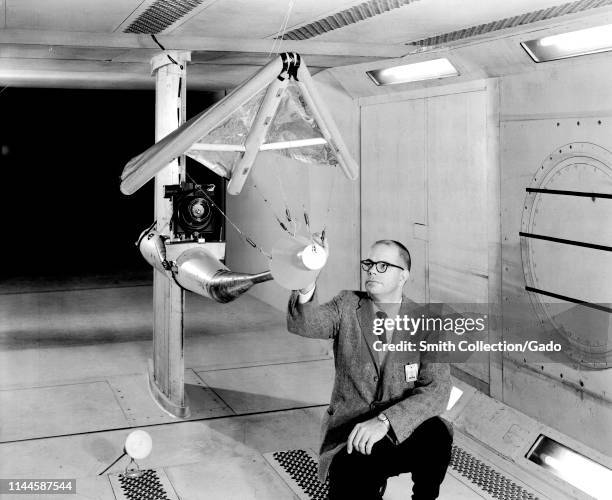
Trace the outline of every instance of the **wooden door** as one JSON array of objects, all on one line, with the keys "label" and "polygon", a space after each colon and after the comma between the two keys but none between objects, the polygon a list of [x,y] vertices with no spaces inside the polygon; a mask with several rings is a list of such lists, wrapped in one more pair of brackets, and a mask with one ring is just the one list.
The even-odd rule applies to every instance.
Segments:
[{"label": "wooden door", "polygon": [[426,219],[425,144],[425,101],[420,99],[362,107],[361,120],[361,254],[364,259],[372,243],[380,239],[394,239],[403,242],[411,253],[412,261],[411,280],[406,284],[405,293],[415,302],[425,302],[427,298],[427,244],[423,235]]}]

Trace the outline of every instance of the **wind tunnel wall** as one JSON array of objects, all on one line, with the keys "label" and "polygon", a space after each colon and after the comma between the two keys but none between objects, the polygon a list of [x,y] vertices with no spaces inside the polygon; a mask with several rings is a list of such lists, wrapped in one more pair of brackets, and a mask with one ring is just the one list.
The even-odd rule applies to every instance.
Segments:
[{"label": "wind tunnel wall", "polygon": [[[612,55],[605,53],[535,65],[518,45],[519,35],[418,54],[401,59],[402,64],[444,55],[463,70],[460,78],[376,88],[364,73],[375,65],[360,65],[329,70],[359,105],[361,144],[360,224],[363,249],[384,232],[406,240],[415,257],[413,281],[407,289],[417,300],[489,303],[491,316],[501,320],[490,325],[491,338],[498,341],[546,336],[565,345],[564,356],[491,354],[487,364],[453,366],[454,373],[482,391],[601,452],[612,449],[610,356],[612,340],[608,313],[564,300],[524,289],[528,286],[609,308],[612,301],[612,261],[610,225],[611,162],[612,138]],[[526,192],[535,185],[566,191],[600,192],[604,197],[551,198]],[[534,241],[518,233],[539,232],[565,241]],[[537,172],[551,173],[550,179]]]}]

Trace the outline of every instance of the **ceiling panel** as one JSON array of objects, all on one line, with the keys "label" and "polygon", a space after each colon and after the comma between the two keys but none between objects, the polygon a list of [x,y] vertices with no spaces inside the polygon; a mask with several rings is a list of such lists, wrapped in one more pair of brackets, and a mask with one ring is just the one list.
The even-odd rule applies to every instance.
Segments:
[{"label": "ceiling panel", "polygon": [[[123,41],[127,35],[116,29],[150,6],[154,0],[0,0],[0,28],[4,23],[6,9],[6,26],[0,46],[0,83],[47,86],[95,86],[128,88],[151,85],[150,58],[159,51],[147,35]],[[401,45],[393,47],[366,44],[398,44],[560,5],[564,0],[516,0],[484,2],[480,0],[416,0],[410,4],[392,11],[302,42],[299,50],[304,53],[311,49],[320,55],[307,55],[306,60],[312,71],[374,61],[374,57],[363,57],[363,54],[379,54],[378,60],[411,52],[415,49]],[[268,61],[267,47],[256,46],[277,32],[286,13],[289,0],[202,0],[201,4],[184,18],[183,22],[159,37],[169,49],[178,48],[176,44],[185,43],[187,48],[198,48],[193,53],[189,73],[189,87],[214,90],[234,87]],[[309,23],[363,2],[363,0],[295,0],[288,29]],[[602,20],[602,8],[581,13]],[[570,22],[566,16],[551,20],[550,25]],[[479,71],[485,71],[486,61],[478,59]],[[500,54],[488,54],[494,62],[499,61]],[[461,68],[471,75],[478,68]],[[337,45],[324,42],[342,42]]]},{"label": "ceiling panel", "polygon": [[6,4],[6,28],[69,31],[100,32],[112,32],[143,0],[7,0],[3,0]]},{"label": "ceiling panel", "polygon": [[[199,35],[218,37],[262,38],[275,35],[279,30],[287,11],[289,0],[224,0],[212,4],[190,19],[185,23],[167,31],[168,34]],[[288,26],[307,23],[351,6],[361,3],[362,0],[295,0],[291,13]]]},{"label": "ceiling panel", "polygon": [[376,43],[399,43],[412,41],[501,19],[567,3],[567,0],[519,0],[505,1],[459,0],[421,0],[383,14],[312,38],[312,40],[324,41]]}]

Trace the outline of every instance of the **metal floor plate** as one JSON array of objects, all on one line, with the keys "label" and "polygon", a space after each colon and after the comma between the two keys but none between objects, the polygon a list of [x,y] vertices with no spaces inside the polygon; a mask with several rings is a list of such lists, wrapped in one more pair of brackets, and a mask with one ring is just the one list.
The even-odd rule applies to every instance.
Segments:
[{"label": "metal floor plate", "polygon": [[138,478],[131,478],[127,477],[122,474],[110,476],[111,483],[117,500],[179,500],[175,494],[171,484],[165,473],[160,470],[147,469],[143,471],[143,475]]},{"label": "metal floor plate", "polygon": [[315,453],[310,450],[297,449],[297,450],[280,451],[266,454],[264,456],[269,463],[279,474],[295,494],[302,500],[326,500],[328,495],[328,483],[321,483],[318,479],[318,460]]},{"label": "metal floor plate", "polygon": [[[464,449],[454,445],[452,449],[451,461],[449,467],[486,494],[486,496],[501,500],[539,500],[537,496],[523,488]],[[281,476],[296,495],[302,500],[327,500],[328,485],[326,481],[323,485],[317,478],[317,458],[313,451],[299,449],[269,453],[264,456],[272,466]]]},{"label": "metal floor plate", "polygon": [[451,460],[449,467],[493,497],[499,500],[540,500],[535,495],[527,491],[491,467],[485,464],[477,458],[465,450],[453,444]]}]

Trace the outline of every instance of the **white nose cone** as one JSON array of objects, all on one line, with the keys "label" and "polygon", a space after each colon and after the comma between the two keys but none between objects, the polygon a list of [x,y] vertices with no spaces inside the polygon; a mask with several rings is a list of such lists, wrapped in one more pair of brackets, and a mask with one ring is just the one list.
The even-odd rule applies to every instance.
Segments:
[{"label": "white nose cone", "polygon": [[316,243],[312,243],[305,247],[301,253],[301,258],[302,262],[307,269],[314,270],[318,270],[324,267],[326,263],[327,259],[327,253],[324,248]]},{"label": "white nose cone", "polygon": [[288,290],[298,290],[310,285],[315,281],[320,269],[325,265],[327,258],[326,250],[312,241],[310,237],[299,235],[294,236],[286,234],[278,240],[272,249],[272,259],[270,263],[270,271],[277,284]]},{"label": "white nose cone", "polygon": [[137,430],[130,433],[127,437],[125,443],[125,450],[130,457],[137,460],[146,458],[150,453],[152,449],[152,440],[150,435],[146,432],[142,430]]}]

